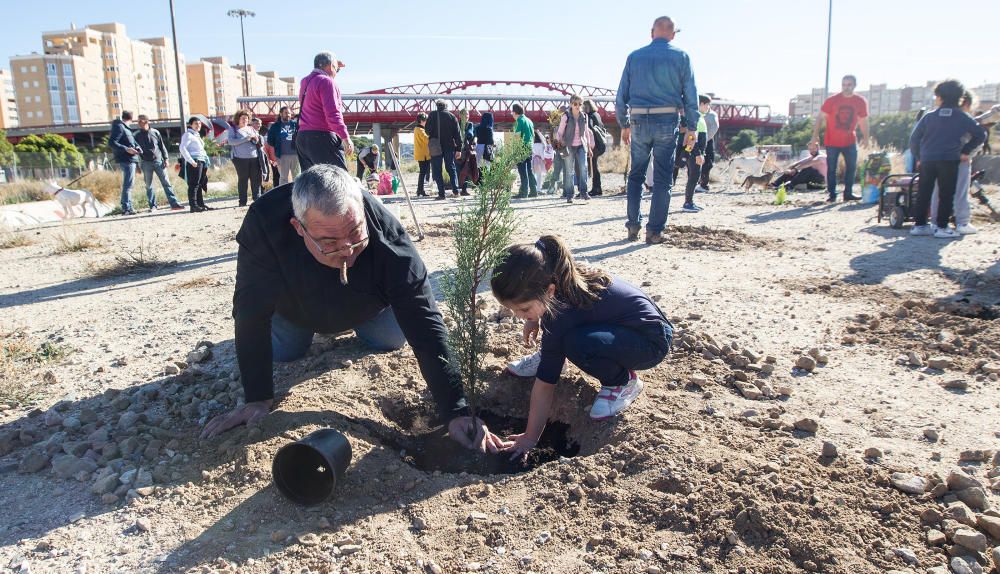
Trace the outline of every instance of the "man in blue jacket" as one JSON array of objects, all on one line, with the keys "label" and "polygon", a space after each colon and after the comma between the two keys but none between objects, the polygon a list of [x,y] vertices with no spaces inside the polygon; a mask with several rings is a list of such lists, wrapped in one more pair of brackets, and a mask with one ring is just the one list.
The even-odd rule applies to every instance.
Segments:
[{"label": "man in blue jacket", "polygon": [[137,165],[142,151],[135,139],[129,125],[133,117],[131,111],[123,111],[120,118],[112,121],[109,139],[109,145],[117,162],[123,173],[121,200],[121,210],[123,215],[135,215],[131,200],[131,191],[134,183]]},{"label": "man in blue jacket", "polygon": [[631,53],[626,62],[617,93],[616,114],[618,122],[622,129],[622,142],[631,148],[631,165],[627,182],[627,228],[629,241],[636,241],[641,227],[641,193],[651,155],[654,166],[652,194],[649,216],[646,226],[646,242],[650,244],[664,243],[667,239],[662,233],[666,225],[672,182],[675,135],[678,130],[679,114],[682,110],[687,129],[684,145],[689,148],[693,147],[696,137],[698,116],[698,95],[688,55],[671,44],[677,31],[671,18],[664,16],[655,19],[651,32],[652,40],[650,44]]},{"label": "man in blue jacket", "polygon": [[298,122],[292,118],[289,106],[282,106],[279,111],[279,119],[271,124],[267,132],[266,139],[267,145],[271,147],[276,160],[276,171],[280,176],[276,185],[291,183],[300,172],[298,159],[295,149],[295,136],[298,129]]}]

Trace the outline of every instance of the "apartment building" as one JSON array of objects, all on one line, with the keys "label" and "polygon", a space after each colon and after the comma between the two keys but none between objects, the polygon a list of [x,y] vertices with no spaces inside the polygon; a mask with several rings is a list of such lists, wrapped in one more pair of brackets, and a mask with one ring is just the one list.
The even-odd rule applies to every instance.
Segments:
[{"label": "apartment building", "polygon": [[178,92],[177,76],[174,58],[174,48],[171,40],[163,37],[140,40],[152,46],[152,70],[155,89],[156,109],[156,116],[162,118],[177,118],[180,114],[180,102],[184,103],[185,112],[189,101],[185,59],[183,55],[179,54],[180,74],[180,92]]},{"label": "apartment building", "polygon": [[19,117],[21,126],[39,126],[109,121],[125,110],[148,114],[151,118],[177,117],[181,95],[176,88],[176,80],[171,81],[172,43],[166,38],[135,40],[128,38],[125,26],[118,22],[42,33],[43,53],[12,57],[10,61],[19,106]]},{"label": "apartment building", "polygon": [[0,129],[8,129],[19,125],[18,121],[16,96],[13,85],[13,78],[9,70],[0,69]]},{"label": "apartment building", "polygon": [[[237,98],[244,96],[244,69],[242,65],[230,65],[227,59],[223,57],[204,58],[187,66],[189,93],[192,113],[200,113],[212,116],[224,116],[233,114],[239,107]],[[246,67],[249,95],[262,96],[277,96],[296,95],[297,85],[295,77],[279,77],[275,71],[258,72],[252,64]]]},{"label": "apartment building", "polygon": [[[922,107],[933,107],[934,101],[933,91],[936,81],[931,81],[922,86],[908,86],[900,88],[890,88],[885,84],[871,84],[868,90],[860,90],[856,92],[867,100],[869,105],[869,114],[874,117],[898,112],[916,110]],[[793,118],[812,117],[817,116],[824,100],[822,88],[813,88],[809,94],[797,95],[789,101],[789,116]]]}]

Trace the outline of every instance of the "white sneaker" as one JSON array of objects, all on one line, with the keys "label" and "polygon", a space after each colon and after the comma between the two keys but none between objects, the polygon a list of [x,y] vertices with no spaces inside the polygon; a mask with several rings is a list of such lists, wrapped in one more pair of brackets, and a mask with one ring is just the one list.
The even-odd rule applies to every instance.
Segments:
[{"label": "white sneaker", "polygon": [[635,372],[630,371],[630,378],[627,385],[611,387],[602,387],[595,400],[590,412],[591,420],[604,420],[615,416],[627,408],[641,393],[643,389],[643,383]]},{"label": "white sneaker", "polygon": [[699,184],[693,189],[697,193],[702,193],[710,191]]},{"label": "white sneaker", "polygon": [[955,230],[949,227],[945,228],[938,228],[933,234],[934,238],[951,239],[960,237],[960,234]]},{"label": "white sneaker", "polygon": [[910,230],[910,235],[915,236],[929,236],[934,234],[936,232],[928,225],[914,225]]},{"label": "white sneaker", "polygon": [[527,378],[531,378],[536,376],[540,364],[541,358],[540,351],[531,355],[523,357],[516,361],[510,362],[507,367],[506,371],[516,377]]},{"label": "white sneaker", "polygon": [[962,225],[958,225],[956,229],[957,233],[964,235],[969,235],[978,233],[978,229],[970,224],[964,224]]}]

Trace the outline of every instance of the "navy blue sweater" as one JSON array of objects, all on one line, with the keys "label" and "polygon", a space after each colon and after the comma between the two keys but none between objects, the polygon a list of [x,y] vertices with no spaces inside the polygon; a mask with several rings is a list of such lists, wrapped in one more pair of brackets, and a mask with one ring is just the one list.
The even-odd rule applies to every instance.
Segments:
[{"label": "navy blue sweater", "polygon": [[[910,136],[910,148],[913,156],[921,161],[938,161],[959,160],[961,155],[968,155],[985,141],[985,131],[972,117],[957,108],[942,107],[928,113],[918,122]],[[967,134],[970,138],[963,144],[964,138]]]}]

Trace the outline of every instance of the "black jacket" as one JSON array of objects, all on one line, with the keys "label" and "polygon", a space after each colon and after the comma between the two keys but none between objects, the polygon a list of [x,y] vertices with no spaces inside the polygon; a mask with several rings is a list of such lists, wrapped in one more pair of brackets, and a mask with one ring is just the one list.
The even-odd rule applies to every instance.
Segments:
[{"label": "black jacket", "polygon": [[236,238],[239,245],[234,299],[235,337],[236,352],[247,402],[273,399],[271,331],[271,318],[275,311],[294,324],[319,333],[337,333],[352,329],[374,317],[389,305],[414,353],[443,420],[467,413],[457,361],[449,354],[446,329],[434,299],[427,271],[416,249],[400,223],[370,193],[364,192],[364,208],[370,242],[349,270],[349,285],[341,285],[338,270],[320,264],[307,250],[303,240],[289,223],[293,214],[291,202],[292,183],[272,190],[253,203]]},{"label": "black jacket", "polygon": [[443,152],[454,152],[462,149],[462,137],[458,120],[454,115],[447,111],[434,111],[429,114],[425,130],[429,138],[435,138],[439,136]]},{"label": "black jacket", "polygon": [[160,133],[153,127],[148,130],[137,129],[134,133],[135,140],[142,151],[140,158],[145,161],[165,162],[168,157],[168,153]]},{"label": "black jacket", "polygon": [[120,119],[115,119],[112,123],[109,138],[109,143],[116,161],[125,162],[138,163],[139,159],[138,155],[131,155],[127,153],[126,149],[139,147],[132,132],[126,124]]}]

